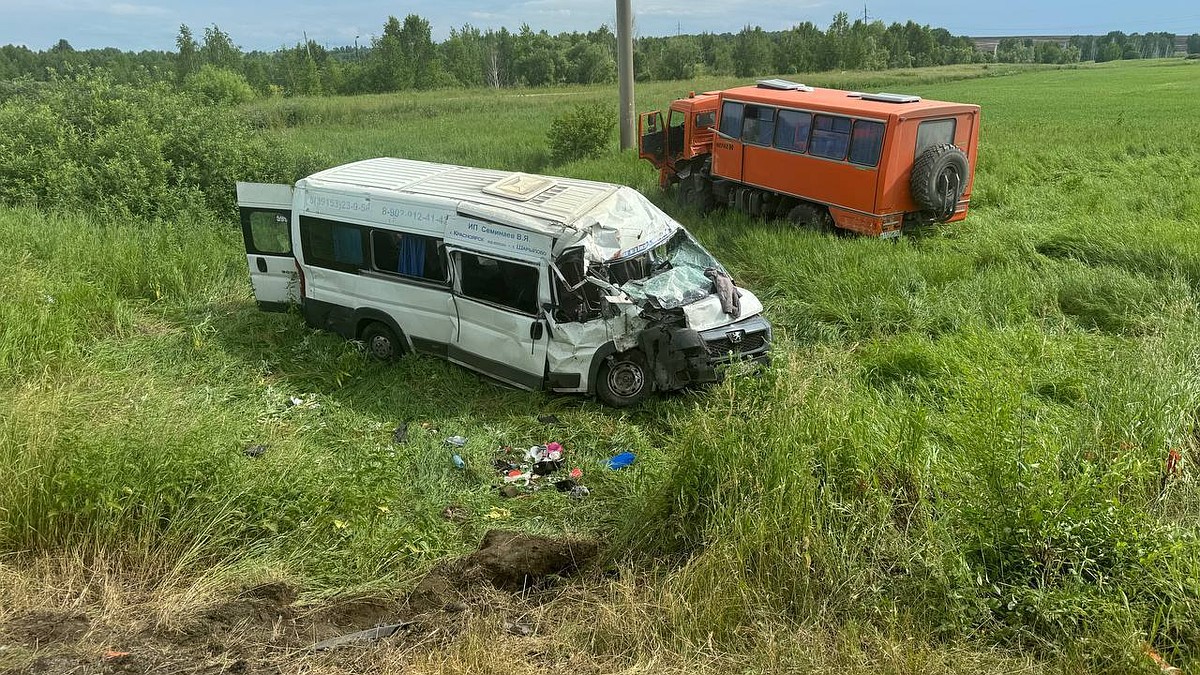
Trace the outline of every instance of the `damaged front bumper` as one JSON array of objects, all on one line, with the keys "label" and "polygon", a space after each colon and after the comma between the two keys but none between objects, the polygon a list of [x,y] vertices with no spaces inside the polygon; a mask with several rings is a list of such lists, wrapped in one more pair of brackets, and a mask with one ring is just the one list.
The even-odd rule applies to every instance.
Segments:
[{"label": "damaged front bumper", "polygon": [[747,319],[728,325],[700,332],[700,336],[704,342],[707,353],[714,364],[723,364],[741,360],[764,364],[769,364],[769,351],[772,338],[772,328],[769,322],[759,314]]}]

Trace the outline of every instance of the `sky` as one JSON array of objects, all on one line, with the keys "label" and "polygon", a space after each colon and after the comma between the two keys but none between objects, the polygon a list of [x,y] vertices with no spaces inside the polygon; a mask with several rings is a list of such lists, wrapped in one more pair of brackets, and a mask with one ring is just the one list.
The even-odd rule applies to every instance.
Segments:
[{"label": "sky", "polygon": [[[23,44],[35,50],[46,49],[65,37],[75,49],[114,47],[124,50],[172,50],[180,24],[187,24],[199,39],[204,27],[216,24],[245,50],[270,50],[299,43],[305,36],[329,47],[370,43],[390,15],[418,14],[431,22],[434,41],[444,40],[450,29],[468,23],[481,29],[507,27],[512,30],[527,22],[534,30],[586,31],[615,23],[615,1],[529,0],[421,0],[405,3],[360,0],[316,2],[305,0],[211,0],[203,3],[168,0],[0,0],[0,44]],[[808,20],[825,29],[836,12],[845,11],[854,19],[866,14],[887,23],[910,20],[945,28],[957,35],[982,36],[1053,34],[1102,34],[1114,29],[1130,32],[1166,31],[1181,34],[1200,32],[1200,5],[1193,0],[1149,0],[1135,3],[1104,0],[980,0],[961,2],[938,0],[878,0],[864,4],[859,0],[632,0],[636,35],[647,36],[708,32],[736,32],[747,24],[777,31]]]}]

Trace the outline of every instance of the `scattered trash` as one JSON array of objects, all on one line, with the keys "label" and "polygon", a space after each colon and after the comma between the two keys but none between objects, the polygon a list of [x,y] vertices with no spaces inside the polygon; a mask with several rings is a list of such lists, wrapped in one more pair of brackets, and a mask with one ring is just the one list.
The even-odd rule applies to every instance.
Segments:
[{"label": "scattered trash", "polygon": [[1182,675],[1183,671],[1180,669],[1171,665],[1148,644],[1150,643],[1144,643],[1142,648],[1144,653],[1155,663],[1164,675]]},{"label": "scattered trash", "polygon": [[545,459],[556,460],[561,458],[563,454],[563,446],[556,442],[552,442],[545,445]]},{"label": "scattered trash", "polygon": [[442,510],[441,514],[443,518],[451,522],[462,523],[468,520],[469,516],[469,511],[464,507],[457,505],[449,505]]},{"label": "scattered trash", "polygon": [[390,637],[406,626],[412,625],[410,621],[386,625],[332,638],[316,643],[309,648],[314,651],[323,651],[354,643],[372,641]]},{"label": "scattered trash", "polygon": [[569,490],[568,495],[571,499],[577,500],[581,500],[590,495],[590,491],[586,486],[580,485],[576,485]]},{"label": "scattered trash", "polygon": [[498,520],[510,518],[511,513],[508,509],[504,509],[497,507],[492,507],[486,517],[489,519]]},{"label": "scattered trash", "polygon": [[111,650],[105,650],[101,655],[103,660],[111,660],[123,658],[131,655],[131,652],[126,652]]},{"label": "scattered trash", "polygon": [[457,435],[449,437],[445,441],[447,445],[449,445],[460,448],[465,446],[467,442],[467,438]]},{"label": "scattered trash", "polygon": [[583,473],[581,469],[577,467],[571,469],[568,476],[572,479],[578,480],[582,477]]},{"label": "scattered trash", "polygon": [[532,468],[532,473],[538,476],[547,476],[562,468],[562,460],[547,460],[549,459],[535,463]]},{"label": "scattered trash", "polygon": [[268,450],[268,446],[260,444],[256,444],[245,447],[244,453],[247,457],[256,458],[261,457]]},{"label": "scattered trash", "polygon": [[504,625],[506,632],[513,636],[527,637],[531,635],[533,631],[532,628],[524,624],[508,622],[506,621]]},{"label": "scattered trash", "polygon": [[623,452],[614,456],[607,461],[608,468],[612,470],[617,470],[628,467],[634,463],[636,459],[636,455],[631,452]]},{"label": "scattered trash", "polygon": [[559,418],[554,414],[548,414],[546,415],[542,415],[537,418],[540,423],[548,425],[559,424],[560,422]]},{"label": "scattered trash", "polygon": [[393,442],[398,445],[406,443],[408,439],[408,428],[410,423],[409,421],[405,421],[393,431]]},{"label": "scattered trash", "polygon": [[454,466],[458,469],[465,469],[465,461],[458,453],[453,454],[451,459]]},{"label": "scattered trash", "polygon": [[554,485],[557,491],[562,492],[568,492],[578,485],[575,480],[568,478],[555,482]]}]

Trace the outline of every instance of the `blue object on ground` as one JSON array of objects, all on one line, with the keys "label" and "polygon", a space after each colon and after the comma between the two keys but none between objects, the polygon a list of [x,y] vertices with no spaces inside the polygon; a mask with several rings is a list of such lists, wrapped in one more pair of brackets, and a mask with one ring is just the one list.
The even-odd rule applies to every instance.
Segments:
[{"label": "blue object on ground", "polygon": [[455,453],[452,457],[452,461],[455,467],[459,469],[463,469],[465,467],[465,463],[462,457]]},{"label": "blue object on ground", "polygon": [[607,461],[608,468],[612,470],[618,470],[629,466],[633,464],[636,458],[635,454],[631,452],[623,452],[614,456]]}]

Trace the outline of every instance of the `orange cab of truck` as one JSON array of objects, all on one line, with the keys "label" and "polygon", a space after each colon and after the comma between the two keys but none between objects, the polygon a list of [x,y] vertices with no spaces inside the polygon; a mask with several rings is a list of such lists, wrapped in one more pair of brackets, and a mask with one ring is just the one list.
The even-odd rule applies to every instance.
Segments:
[{"label": "orange cab of truck", "polygon": [[660,169],[660,185],[665,189],[676,183],[680,202],[704,210],[719,204],[767,217],[785,217],[799,225],[825,230],[838,228],[870,236],[897,237],[906,224],[961,221],[967,214],[978,150],[980,109],[978,105],[926,100],[914,95],[874,94],[811,87],[784,80],[763,80],[754,85],[688,96],[671,103],[666,121],[658,110],[639,117],[639,154]]}]

